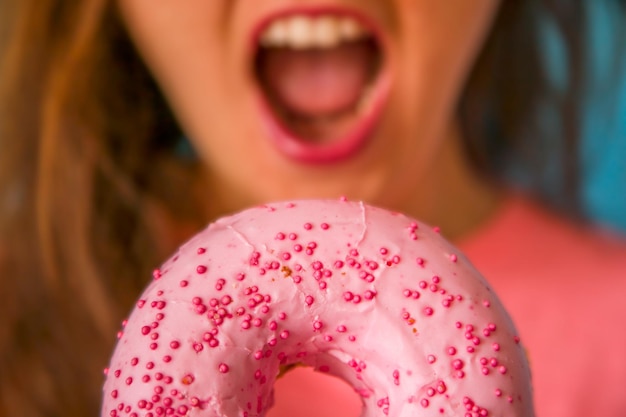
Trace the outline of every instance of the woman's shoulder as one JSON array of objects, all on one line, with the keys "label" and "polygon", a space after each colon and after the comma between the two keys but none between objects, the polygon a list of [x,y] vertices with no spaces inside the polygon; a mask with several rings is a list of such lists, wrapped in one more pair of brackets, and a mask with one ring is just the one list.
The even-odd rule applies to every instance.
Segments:
[{"label": "woman's shoulder", "polygon": [[532,272],[536,275],[553,274],[575,276],[583,276],[587,274],[621,277],[626,284],[626,236],[599,226],[572,220],[544,206],[525,195],[518,193],[511,193],[505,197],[497,214],[480,229],[460,243],[461,249],[478,267],[489,275],[501,276],[504,271],[508,275],[517,271]]},{"label": "woman's shoulder", "polygon": [[[626,311],[623,295],[626,291],[626,238],[616,233],[591,225],[566,218],[525,196],[516,194],[505,198],[496,216],[460,244],[461,248],[470,260],[491,284],[513,319],[529,352],[535,390],[536,415],[565,416],[580,416],[589,414],[588,410],[598,411],[598,415],[624,415],[626,402],[620,389],[626,382],[626,372],[615,364],[622,360],[626,335],[621,331]],[[588,384],[592,380],[601,380],[604,384]]]}]

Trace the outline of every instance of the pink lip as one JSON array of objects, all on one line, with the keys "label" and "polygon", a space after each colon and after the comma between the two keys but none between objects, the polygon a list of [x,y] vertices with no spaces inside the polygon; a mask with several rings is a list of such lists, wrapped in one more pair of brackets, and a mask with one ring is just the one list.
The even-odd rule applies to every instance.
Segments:
[{"label": "pink lip", "polygon": [[261,121],[268,133],[268,137],[276,149],[281,153],[294,161],[312,164],[326,164],[345,160],[359,153],[367,144],[378,124],[388,98],[391,83],[389,74],[385,67],[386,49],[386,43],[381,33],[371,20],[352,10],[321,8],[293,9],[281,11],[263,19],[253,32],[250,56],[254,56],[258,38],[264,27],[275,18],[293,14],[307,14],[311,15],[326,14],[349,15],[359,20],[375,34],[381,49],[383,63],[367,102],[367,107],[359,117],[354,126],[348,133],[323,144],[311,143],[294,135],[287,128],[275,115],[261,88],[256,88],[256,97]]}]

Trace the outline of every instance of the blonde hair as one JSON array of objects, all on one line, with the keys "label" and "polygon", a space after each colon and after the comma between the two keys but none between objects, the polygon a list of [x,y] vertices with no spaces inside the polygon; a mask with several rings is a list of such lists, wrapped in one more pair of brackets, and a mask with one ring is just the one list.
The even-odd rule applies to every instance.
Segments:
[{"label": "blonde hair", "polygon": [[[0,13],[10,28],[3,34],[0,64],[0,261],[0,370],[0,415],[97,415],[100,396],[101,372],[112,349],[119,324],[149,278],[149,272],[178,241],[165,246],[157,244],[156,227],[148,213],[155,207],[165,207],[166,212],[201,222],[199,214],[193,211],[193,198],[183,185],[194,169],[176,160],[167,148],[176,135],[175,124],[155,86],[130,46],[111,2],[100,0],[69,2],[38,0],[4,1]],[[181,196],[170,195],[180,189]]]}]

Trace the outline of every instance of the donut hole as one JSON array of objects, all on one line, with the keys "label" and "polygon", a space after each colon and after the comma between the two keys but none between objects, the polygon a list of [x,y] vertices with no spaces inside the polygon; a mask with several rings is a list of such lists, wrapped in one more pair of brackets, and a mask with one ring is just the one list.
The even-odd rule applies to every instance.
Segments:
[{"label": "donut hole", "polygon": [[267,412],[267,417],[289,416],[298,417],[360,417],[363,408],[361,397],[357,394],[352,386],[342,379],[329,374],[314,371],[312,367],[304,366],[298,366],[289,370],[277,380],[274,386],[274,406]]}]

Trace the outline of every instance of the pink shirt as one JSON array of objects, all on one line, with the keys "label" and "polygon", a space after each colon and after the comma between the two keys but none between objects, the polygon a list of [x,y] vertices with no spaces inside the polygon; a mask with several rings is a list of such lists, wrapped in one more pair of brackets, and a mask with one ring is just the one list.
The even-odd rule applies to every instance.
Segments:
[{"label": "pink shirt", "polygon": [[457,244],[492,285],[512,316],[527,349],[532,370],[537,417],[581,417],[585,416],[626,417],[626,240],[567,223],[518,196],[512,196],[493,220],[475,235]]},{"label": "pink shirt", "polygon": [[[498,214],[476,233],[456,243],[493,286],[515,321],[528,353],[532,369],[537,417],[626,417],[626,241],[568,223],[518,195],[513,195],[506,199]],[[304,369],[295,369],[276,383],[276,404],[268,417],[320,417],[358,417],[361,409],[359,397],[342,381]]]}]

